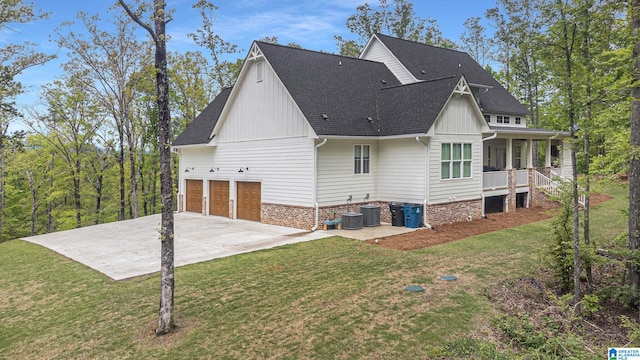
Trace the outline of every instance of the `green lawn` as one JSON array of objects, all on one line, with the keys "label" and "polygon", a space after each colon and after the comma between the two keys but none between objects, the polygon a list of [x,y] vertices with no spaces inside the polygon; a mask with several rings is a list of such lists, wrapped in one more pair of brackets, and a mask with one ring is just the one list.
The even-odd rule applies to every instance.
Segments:
[{"label": "green lawn", "polygon": [[[381,358],[428,358],[442,354],[451,343],[470,336],[480,336],[495,314],[494,306],[483,294],[484,289],[505,279],[532,275],[540,265],[549,239],[550,220],[487,234],[413,252],[395,251],[353,240],[337,237],[281,247],[183,267],[176,269],[176,312],[179,329],[175,334],[159,338],[152,335],[156,320],[159,279],[157,274],[116,283],[86,267],[39,246],[17,240],[0,243],[0,358],[214,358],[218,359],[257,358],[322,359]],[[606,191],[617,198],[593,208],[593,238],[599,245],[611,241],[626,225],[619,212],[628,206],[627,188],[611,184]],[[406,285],[423,285],[425,293],[411,293],[403,290]],[[439,275],[458,275],[458,282],[440,281]]]}]

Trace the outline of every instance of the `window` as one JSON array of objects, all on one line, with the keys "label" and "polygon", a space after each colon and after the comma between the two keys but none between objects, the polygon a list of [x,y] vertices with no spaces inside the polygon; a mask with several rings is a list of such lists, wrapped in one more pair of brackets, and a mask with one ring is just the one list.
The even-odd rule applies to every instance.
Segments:
[{"label": "window", "polygon": [[515,117],[515,124],[519,124],[517,125],[521,124],[521,118],[519,117]]},{"label": "window", "polygon": [[497,116],[497,122],[499,123],[503,123],[503,117],[501,116]]},{"label": "window", "polygon": [[441,179],[470,178],[471,176],[472,150],[472,145],[467,143],[441,143]]},{"label": "window", "polygon": [[509,116],[504,116],[504,123],[507,124],[511,121],[510,120]]},{"label": "window", "polygon": [[354,174],[366,174],[370,173],[370,145],[354,145]]},{"label": "window", "polygon": [[514,152],[513,165],[514,168],[519,169],[522,167],[522,149],[520,145],[518,145],[513,147]]},{"label": "window", "polygon": [[256,70],[257,82],[261,82],[263,81],[263,77],[264,69],[263,71],[264,66],[264,62],[260,61],[261,62],[256,63]]},{"label": "window", "polygon": [[487,123],[491,122],[490,121],[491,116],[489,115],[484,115],[484,118]]}]

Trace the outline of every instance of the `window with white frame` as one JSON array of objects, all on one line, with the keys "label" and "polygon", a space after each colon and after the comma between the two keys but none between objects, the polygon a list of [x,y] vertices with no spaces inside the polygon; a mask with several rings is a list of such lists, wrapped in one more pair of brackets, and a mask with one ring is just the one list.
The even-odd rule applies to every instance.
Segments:
[{"label": "window with white frame", "polygon": [[468,143],[441,143],[441,179],[471,178],[472,154],[472,144]]},{"label": "window with white frame", "polygon": [[354,174],[366,174],[370,173],[370,145],[354,145]]},{"label": "window with white frame", "polygon": [[504,116],[503,118],[503,122],[506,124],[508,124],[510,121],[510,117],[508,116]]},{"label": "window with white frame", "polygon": [[516,124],[520,125],[521,123],[521,118],[519,117],[515,117],[515,124]]},{"label": "window with white frame", "polygon": [[484,116],[485,121],[488,123],[490,122],[491,118],[491,116],[486,114]]},{"label": "window with white frame", "polygon": [[499,116],[498,114],[497,119],[497,123],[503,123],[503,116]]}]

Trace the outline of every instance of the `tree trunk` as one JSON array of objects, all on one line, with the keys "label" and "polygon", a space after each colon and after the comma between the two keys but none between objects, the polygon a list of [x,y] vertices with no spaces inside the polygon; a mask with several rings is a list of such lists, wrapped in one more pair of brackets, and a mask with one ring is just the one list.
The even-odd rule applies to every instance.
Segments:
[{"label": "tree trunk", "polygon": [[[585,181],[585,201],[583,213],[583,230],[584,242],[586,246],[590,246],[590,133],[592,110],[592,91],[591,86],[592,60],[590,54],[590,14],[589,7],[585,6],[584,10],[585,22],[583,29],[583,33],[584,39],[583,60],[586,66],[585,77],[585,94],[587,99],[585,109],[584,125],[582,130],[583,134],[585,163],[585,171],[584,175]],[[593,278],[591,262],[588,256],[586,257],[585,264],[585,268],[587,279],[587,292],[592,294],[593,288]]]},{"label": "tree trunk", "polygon": [[172,164],[170,143],[171,139],[171,123],[169,107],[169,92],[167,68],[166,40],[165,29],[166,25],[165,18],[165,4],[163,0],[154,0],[156,41],[155,60],[158,98],[157,96],[159,129],[160,174],[162,207],[161,236],[162,243],[161,256],[161,289],[159,319],[157,334],[165,334],[171,331],[174,325],[173,315],[174,297],[174,233]]},{"label": "tree trunk", "polygon": [[632,35],[634,40],[633,55],[633,85],[631,89],[632,103],[630,125],[630,134],[631,156],[629,170],[629,249],[633,255],[628,263],[629,282],[631,293],[635,295],[631,301],[637,304],[638,298],[637,294],[640,289],[640,267],[638,263],[638,250],[640,242],[640,128],[640,0],[632,0],[630,4],[631,9]]},{"label": "tree trunk", "polygon": [[[53,214],[52,216],[53,208],[53,204],[52,200],[49,199],[47,203],[47,233],[51,233],[53,229]],[[50,194],[53,190],[54,178],[53,169],[54,171],[54,162],[55,158],[52,154],[49,170],[50,170],[49,185],[49,190]]]},{"label": "tree trunk", "polygon": [[572,71],[571,59],[575,35],[575,23],[571,40],[569,38],[569,31],[564,6],[561,2],[558,2],[560,6],[560,11],[563,28],[563,46],[565,65],[565,77],[566,85],[571,143],[571,163],[573,175],[572,183],[573,201],[573,212],[574,216],[573,227],[573,239],[574,257],[573,274],[575,311],[578,316],[581,312],[580,302],[582,298],[580,283],[580,229],[578,195],[576,148],[575,107],[573,94]]},{"label": "tree trunk", "polygon": [[[130,176],[131,187],[130,192],[131,196],[130,205],[131,218],[137,218],[139,213],[138,204],[139,199],[138,190],[138,177],[136,163],[136,155],[135,142],[132,134],[132,130],[129,128],[127,131],[127,137],[129,157]],[[131,127],[130,123],[128,127]]]},{"label": "tree trunk", "polygon": [[121,125],[118,125],[119,137],[119,153],[118,157],[119,173],[120,196],[119,213],[119,221],[125,220],[125,180],[124,157],[124,139],[122,127]]}]

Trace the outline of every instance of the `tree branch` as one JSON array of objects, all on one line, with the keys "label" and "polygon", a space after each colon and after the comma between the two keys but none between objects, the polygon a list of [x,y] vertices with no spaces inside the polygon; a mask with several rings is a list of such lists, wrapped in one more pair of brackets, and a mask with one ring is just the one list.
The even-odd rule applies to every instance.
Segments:
[{"label": "tree branch", "polygon": [[127,13],[132,20],[138,24],[148,32],[151,36],[156,44],[157,45],[158,44],[158,40],[157,36],[151,27],[147,24],[140,20],[140,18],[134,13],[131,10],[128,6],[124,1],[125,0],[118,0],[119,3],[122,7]]}]

